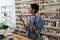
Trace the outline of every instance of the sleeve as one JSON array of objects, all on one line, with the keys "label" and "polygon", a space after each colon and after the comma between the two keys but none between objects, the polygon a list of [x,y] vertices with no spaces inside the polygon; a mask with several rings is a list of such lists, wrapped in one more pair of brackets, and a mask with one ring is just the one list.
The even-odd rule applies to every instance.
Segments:
[{"label": "sleeve", "polygon": [[37,29],[36,33],[40,34],[40,32],[41,32],[44,25],[44,24],[41,18],[40,17],[38,21],[37,19],[36,27],[37,25]]},{"label": "sleeve", "polygon": [[29,29],[30,24],[29,26],[29,24],[25,24],[26,28],[26,31],[30,30]]}]

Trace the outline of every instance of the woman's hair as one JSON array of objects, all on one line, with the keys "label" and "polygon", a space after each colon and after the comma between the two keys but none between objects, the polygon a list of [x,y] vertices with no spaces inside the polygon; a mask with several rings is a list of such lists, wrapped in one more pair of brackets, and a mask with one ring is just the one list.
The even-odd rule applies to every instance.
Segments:
[{"label": "woman's hair", "polygon": [[36,13],[39,9],[39,5],[36,3],[32,3],[34,4],[30,4],[32,9],[35,9],[35,15]]}]

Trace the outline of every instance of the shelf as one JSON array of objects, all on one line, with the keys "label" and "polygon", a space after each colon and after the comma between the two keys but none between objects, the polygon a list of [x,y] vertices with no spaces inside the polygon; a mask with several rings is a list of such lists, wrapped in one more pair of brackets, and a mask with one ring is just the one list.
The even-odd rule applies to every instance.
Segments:
[{"label": "shelf", "polygon": [[29,7],[29,5],[17,5],[14,7]]},{"label": "shelf", "polygon": [[15,3],[25,3],[32,2],[33,3],[38,1],[30,1],[26,0],[28,1],[15,1]]},{"label": "shelf", "polygon": [[56,29],[60,30],[60,27],[53,27],[55,26],[51,27],[44,25],[44,28]]},{"label": "shelf", "polygon": [[16,30],[23,31],[25,32],[25,30],[21,28],[16,28]]},{"label": "shelf", "polygon": [[60,34],[56,33],[57,34],[53,33],[43,32],[41,32],[41,34],[51,36],[55,37],[59,37],[60,39]]},{"label": "shelf", "polygon": [[31,1],[14,1],[17,2],[33,2]]},{"label": "shelf", "polygon": [[53,3],[49,3],[39,4],[42,6],[49,6],[56,5],[60,5],[60,2],[57,2]]},{"label": "shelf", "polygon": [[16,17],[16,21],[20,21],[20,17]]},{"label": "shelf", "polygon": [[17,16],[21,15],[21,13],[16,13]]},{"label": "shelf", "polygon": [[19,27],[20,28],[24,26],[19,25],[15,25]]},{"label": "shelf", "polygon": [[49,19],[45,18],[47,19],[43,19],[41,20],[48,21],[60,21],[60,19]]},{"label": "shelf", "polygon": [[23,25],[20,23],[16,23],[16,25]]},{"label": "shelf", "polygon": [[[32,14],[22,14],[22,15],[26,15],[27,16]],[[21,15],[21,14],[16,13],[16,15]]]},{"label": "shelf", "polygon": [[[60,34],[49,33],[45,32],[41,32],[42,35],[46,35],[55,37],[59,37],[60,39]],[[22,35],[26,33],[22,33],[21,31],[21,35]]]},{"label": "shelf", "polygon": [[14,9],[17,11],[21,11],[21,9]]},{"label": "shelf", "polygon": [[50,10],[52,11],[40,11],[40,13],[60,13],[60,11],[56,11]]},{"label": "shelf", "polygon": [[17,21],[15,22],[17,23],[21,23],[23,22]]}]

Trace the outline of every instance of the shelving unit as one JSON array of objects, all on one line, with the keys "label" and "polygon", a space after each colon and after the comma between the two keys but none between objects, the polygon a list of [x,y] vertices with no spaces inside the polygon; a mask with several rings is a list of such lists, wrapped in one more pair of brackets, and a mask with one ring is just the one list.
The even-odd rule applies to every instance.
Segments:
[{"label": "shelving unit", "polygon": [[[54,7],[53,8],[51,6],[60,5],[60,2],[43,2],[48,0],[40,0],[39,6],[40,6],[40,10],[39,11],[40,11],[40,15],[43,21],[43,20],[45,25],[44,25],[44,29],[42,30],[41,34],[43,34],[43,36],[45,35],[45,36],[47,36],[48,39],[50,40],[60,40],[59,38],[60,38],[60,31],[59,31],[60,30],[60,17],[57,16],[60,15],[60,8],[58,8],[57,7],[54,10],[52,10]],[[49,7],[49,9],[47,9]],[[47,9],[47,12],[46,9]],[[49,0],[50,1],[50,0]],[[52,1],[52,0],[51,0]],[[51,8],[51,9],[50,9]],[[51,37],[51,38],[50,38]],[[55,38],[54,38],[55,37]]]},{"label": "shelving unit", "polygon": [[56,37],[60,38],[60,34],[56,34],[45,32],[41,32],[41,34],[49,36]]},{"label": "shelving unit", "polygon": [[[28,8],[30,3],[34,3],[34,2],[38,3],[40,7],[38,8],[40,8],[38,14],[42,19],[43,20],[45,25],[44,26],[43,31],[42,29],[41,35],[42,33],[44,37],[45,34],[47,36],[49,40],[55,40],[53,39],[58,40],[60,38],[59,34],[60,36],[60,30],[59,32],[60,28],[60,15],[59,17],[60,13],[60,2],[44,2],[44,0],[24,0],[26,1],[22,0],[15,0],[15,5],[16,19],[16,25],[17,29],[20,27],[21,30],[21,27],[20,26],[22,26],[23,29],[23,26],[19,23],[21,23],[19,19],[22,13],[23,17],[24,18],[28,18],[30,15],[27,11],[26,9]],[[53,11],[52,9],[57,5],[59,5],[59,7],[56,7]],[[50,38],[51,35],[52,38]],[[46,10],[47,8],[47,12]],[[54,7],[53,8],[53,6],[54,6]],[[26,12],[26,13],[25,14],[25,12]],[[54,33],[53,34],[53,32],[54,32]],[[55,38],[54,39],[54,37],[55,37]]]}]

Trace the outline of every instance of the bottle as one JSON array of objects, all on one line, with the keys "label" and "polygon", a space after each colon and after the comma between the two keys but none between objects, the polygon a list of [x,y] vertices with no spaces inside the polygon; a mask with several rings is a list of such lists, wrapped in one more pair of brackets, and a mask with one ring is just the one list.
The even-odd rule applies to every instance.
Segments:
[{"label": "bottle", "polygon": [[47,36],[43,36],[44,40],[49,40]]},{"label": "bottle", "polygon": [[59,21],[56,22],[56,27],[59,27]]}]

